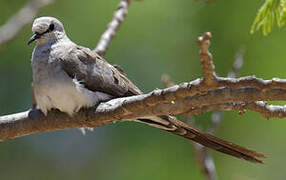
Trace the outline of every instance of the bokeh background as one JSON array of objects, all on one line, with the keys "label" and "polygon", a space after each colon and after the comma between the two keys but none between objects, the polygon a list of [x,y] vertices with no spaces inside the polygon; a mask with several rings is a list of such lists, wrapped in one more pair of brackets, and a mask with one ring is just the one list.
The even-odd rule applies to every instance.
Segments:
[{"label": "bokeh background", "polygon": [[[145,92],[164,87],[160,80],[162,73],[168,73],[176,83],[193,80],[201,76],[200,60],[198,54],[199,48],[196,42],[198,36],[207,31],[212,32],[213,36],[211,47],[217,74],[225,77],[232,65],[235,54],[242,47],[246,49],[241,76],[252,75],[266,79],[274,77],[286,78],[286,53],[285,49],[286,39],[285,27],[280,29],[276,28],[269,36],[265,37],[260,32],[253,35],[249,34],[250,28],[257,11],[264,1],[260,0],[235,0],[221,1],[217,0],[212,3],[192,0],[146,0],[132,3],[127,17],[113,41],[105,57],[110,63],[119,64],[124,68],[130,79]],[[0,178],[4,180],[63,179],[75,180],[80,179],[113,180],[128,179],[144,180],[173,179],[204,179],[197,164],[192,147],[187,140],[169,134],[141,124],[124,122],[97,128],[92,132],[84,136],[76,129],[38,134],[0,143]],[[224,180],[232,179],[237,180],[245,179],[252,180],[285,179],[286,145],[286,121],[282,119],[265,119],[255,112],[248,112],[242,116],[235,112],[226,112],[218,130],[215,135],[266,154],[265,165],[253,164],[212,151],[215,162],[219,179]],[[0,114],[3,115],[27,110],[31,105],[31,99],[30,84],[32,80],[30,60],[34,44],[27,47],[26,43],[31,35],[31,23],[23,28],[19,34],[0,49]],[[52,4],[48,5],[39,12],[38,16],[53,16],[59,18],[64,24],[69,37],[78,44],[89,47],[94,48],[113,15],[119,0],[89,0],[81,1],[57,0]],[[4,24],[10,16],[16,12],[25,4],[27,0],[0,0],[0,24]],[[201,122],[207,124],[211,113],[196,117]]]}]

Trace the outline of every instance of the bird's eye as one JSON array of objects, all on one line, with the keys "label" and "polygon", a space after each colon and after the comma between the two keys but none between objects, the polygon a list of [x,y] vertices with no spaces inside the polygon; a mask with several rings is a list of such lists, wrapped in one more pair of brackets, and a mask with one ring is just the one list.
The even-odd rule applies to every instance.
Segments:
[{"label": "bird's eye", "polygon": [[53,31],[54,29],[54,24],[50,24],[49,27],[49,31]]}]

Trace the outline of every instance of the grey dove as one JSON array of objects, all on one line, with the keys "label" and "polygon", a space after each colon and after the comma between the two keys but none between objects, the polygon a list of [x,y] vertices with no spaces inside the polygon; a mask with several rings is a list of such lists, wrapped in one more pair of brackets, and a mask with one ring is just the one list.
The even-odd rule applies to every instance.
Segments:
[{"label": "grey dove", "polygon": [[[57,109],[70,115],[71,116],[82,108],[92,107],[101,102],[116,98],[142,94],[141,91],[128,79],[123,71],[110,64],[96,53],[87,48],[78,45],[71,41],[66,34],[63,25],[58,19],[51,17],[41,17],[34,20],[32,31],[34,34],[27,44],[37,41],[32,56],[33,84],[35,100],[38,108],[46,115],[50,109]],[[172,116],[160,116],[156,117],[143,117],[135,120],[174,134],[181,136],[218,151],[235,157],[240,158],[253,162],[263,162],[259,158],[263,158],[264,155],[218,138],[207,133],[202,132],[178,120]]]}]

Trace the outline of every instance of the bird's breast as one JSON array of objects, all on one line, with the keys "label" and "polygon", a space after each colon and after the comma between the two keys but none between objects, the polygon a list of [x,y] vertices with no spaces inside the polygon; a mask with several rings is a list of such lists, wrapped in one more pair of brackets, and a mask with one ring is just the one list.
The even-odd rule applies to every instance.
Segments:
[{"label": "bird's breast", "polygon": [[40,109],[46,114],[48,110],[54,108],[67,113],[71,115],[82,107],[84,106],[88,107],[94,105],[95,101],[95,97],[94,93],[88,90],[83,87],[75,80],[69,77],[64,71],[59,64],[54,61],[44,60],[46,61],[35,61],[32,63],[33,69],[33,79],[34,93],[37,104]]},{"label": "bird's breast", "polygon": [[100,92],[92,91],[84,87],[76,78],[72,79],[65,71],[62,67],[62,59],[72,58],[74,57],[69,56],[69,51],[73,45],[67,45],[58,43],[50,47],[51,48],[45,47],[35,48],[32,59],[33,79],[34,93],[37,105],[46,115],[47,111],[53,108],[58,109],[71,115],[78,110],[83,107],[89,107],[94,105],[101,101],[109,100],[113,96]]}]

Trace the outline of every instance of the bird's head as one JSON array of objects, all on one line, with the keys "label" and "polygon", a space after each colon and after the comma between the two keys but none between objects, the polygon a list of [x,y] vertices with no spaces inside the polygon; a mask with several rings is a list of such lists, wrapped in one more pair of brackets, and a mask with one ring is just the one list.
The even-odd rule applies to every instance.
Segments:
[{"label": "bird's head", "polygon": [[30,39],[28,42],[28,45],[34,41],[36,41],[38,45],[55,42],[61,39],[66,36],[65,33],[65,31],[62,23],[57,19],[53,17],[41,17],[34,20],[32,28],[32,31],[34,34]]}]

